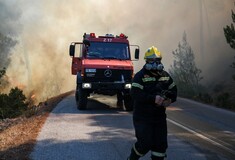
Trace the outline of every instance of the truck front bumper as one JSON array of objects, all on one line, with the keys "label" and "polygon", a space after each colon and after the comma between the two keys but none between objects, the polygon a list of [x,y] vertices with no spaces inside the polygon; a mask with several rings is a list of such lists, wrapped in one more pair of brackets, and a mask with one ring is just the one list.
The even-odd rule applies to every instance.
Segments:
[{"label": "truck front bumper", "polygon": [[131,89],[131,83],[120,83],[104,82],[106,83],[102,82],[94,82],[90,83],[82,83],[82,88],[84,89],[99,90],[127,90]]}]

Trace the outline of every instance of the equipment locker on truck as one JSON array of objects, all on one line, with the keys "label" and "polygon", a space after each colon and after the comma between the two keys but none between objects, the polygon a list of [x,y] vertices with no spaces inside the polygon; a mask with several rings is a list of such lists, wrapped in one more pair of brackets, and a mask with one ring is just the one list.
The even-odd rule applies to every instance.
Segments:
[{"label": "equipment locker on truck", "polygon": [[77,104],[77,108],[80,110],[83,110],[87,108],[87,99],[91,93],[94,93],[108,95],[113,95],[117,94],[117,104],[124,102],[124,110],[130,111],[133,109],[132,102],[130,95],[131,84],[134,73],[134,68],[131,57],[131,52],[130,46],[135,48],[135,60],[139,59],[139,45],[129,45],[128,37],[122,33],[118,36],[114,36],[111,34],[107,34],[104,36],[100,36],[96,37],[95,33],[88,34],[84,33],[83,42],[72,42],[70,46],[69,53],[72,58],[72,63],[71,70],[72,74],[77,76],[75,96]]}]

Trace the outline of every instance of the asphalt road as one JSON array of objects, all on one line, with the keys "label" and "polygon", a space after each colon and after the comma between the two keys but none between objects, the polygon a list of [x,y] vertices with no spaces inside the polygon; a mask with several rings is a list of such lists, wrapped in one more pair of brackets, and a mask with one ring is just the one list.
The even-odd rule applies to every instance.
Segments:
[{"label": "asphalt road", "polygon": [[[32,160],[109,160],[126,160],[132,146],[135,141],[134,132],[132,122],[132,113],[125,112],[115,107],[116,103],[115,97],[103,96],[94,95],[88,102],[88,110],[84,111],[80,111],[76,109],[75,98],[71,95],[60,102],[56,108],[51,113],[43,127],[37,139],[37,143],[31,155]],[[169,147],[167,151],[167,160],[231,160],[235,159],[235,113],[213,107],[184,99],[179,98],[178,101],[168,108],[167,112],[168,116],[168,139]],[[144,157],[140,160],[150,160],[150,152]]]}]

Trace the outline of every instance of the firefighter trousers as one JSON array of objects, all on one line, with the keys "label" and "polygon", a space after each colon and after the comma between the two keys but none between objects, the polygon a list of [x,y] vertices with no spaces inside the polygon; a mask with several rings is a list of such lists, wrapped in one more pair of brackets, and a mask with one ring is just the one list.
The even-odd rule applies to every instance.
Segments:
[{"label": "firefighter trousers", "polygon": [[163,160],[166,155],[166,150],[168,146],[167,143],[167,125],[166,118],[163,118],[163,119],[156,122],[147,122],[139,120],[134,120],[135,136],[136,134],[137,141],[134,145],[132,149],[131,154],[129,158],[131,160],[137,160],[142,156],[143,156],[149,151],[151,151],[151,156],[152,160]]}]

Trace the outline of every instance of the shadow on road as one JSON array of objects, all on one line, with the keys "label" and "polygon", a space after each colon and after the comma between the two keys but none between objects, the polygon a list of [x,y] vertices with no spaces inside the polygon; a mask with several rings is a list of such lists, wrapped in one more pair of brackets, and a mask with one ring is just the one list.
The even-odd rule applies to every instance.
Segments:
[{"label": "shadow on road", "polygon": [[[38,138],[38,142],[34,149],[34,151],[31,155],[32,159],[37,160],[42,159],[55,160],[53,159],[99,160],[109,159],[110,160],[123,160],[128,156],[131,148],[135,141],[134,131],[132,121],[132,114],[128,112],[123,111],[115,106],[116,101],[114,97],[109,98],[103,97],[93,97],[88,100],[88,109],[83,111],[77,110],[74,96],[70,96],[60,103],[51,114],[46,123],[42,131],[42,133]],[[168,154],[169,160],[180,160],[184,159],[199,160],[205,160],[204,156],[197,149],[186,143],[181,141],[171,134],[169,137],[169,145]],[[142,160],[150,159],[150,153],[141,159]]]},{"label": "shadow on road", "polygon": [[103,95],[97,96],[93,96],[90,98],[88,98],[87,107],[87,109],[85,110],[78,110],[77,107],[74,95],[71,95],[69,96],[61,102],[61,104],[56,107],[52,112],[52,113],[57,114],[66,114],[64,113],[73,114],[99,114],[103,113],[107,114],[118,113],[123,111],[122,107],[118,106],[117,107],[115,96],[101,96]]}]

